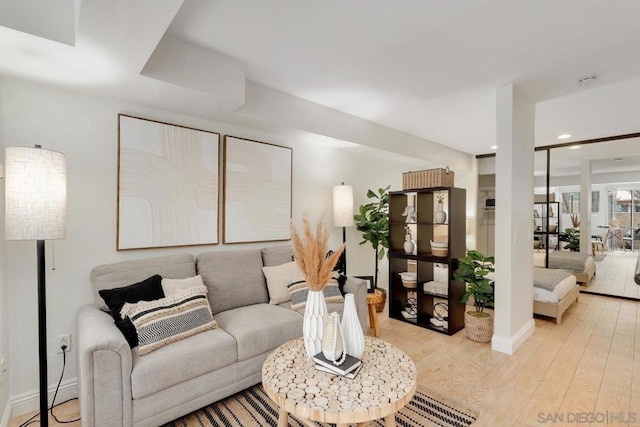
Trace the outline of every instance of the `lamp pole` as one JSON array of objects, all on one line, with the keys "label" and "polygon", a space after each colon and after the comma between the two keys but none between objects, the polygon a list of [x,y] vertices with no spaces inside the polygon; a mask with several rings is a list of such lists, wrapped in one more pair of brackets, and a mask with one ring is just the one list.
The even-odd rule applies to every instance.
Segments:
[{"label": "lamp pole", "polygon": [[37,264],[38,286],[38,319],[39,341],[39,386],[40,394],[39,398],[40,402],[40,426],[48,427],[48,375],[46,320],[46,295],[45,262],[45,240],[37,240]]},{"label": "lamp pole", "polygon": [[[347,267],[346,248],[346,244],[345,247],[341,255],[341,260],[343,267],[345,277],[347,274]],[[346,243],[346,227],[342,226],[342,235],[343,243],[347,244]]]},{"label": "lamp pole", "polygon": [[[334,185],[333,190],[334,227],[342,227],[342,231],[343,243],[346,243],[346,227],[353,226],[354,224],[353,211],[353,190],[352,186],[346,185],[342,181],[341,185],[335,186]],[[340,258],[343,269],[343,274],[347,275],[347,269],[346,246]]]}]

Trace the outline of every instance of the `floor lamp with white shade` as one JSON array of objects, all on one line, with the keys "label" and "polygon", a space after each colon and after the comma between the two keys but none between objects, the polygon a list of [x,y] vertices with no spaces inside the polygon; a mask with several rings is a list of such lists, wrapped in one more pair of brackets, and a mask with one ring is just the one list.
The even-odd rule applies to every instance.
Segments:
[{"label": "floor lamp with white shade", "polygon": [[[353,199],[353,188],[349,185],[344,185],[344,181],[341,185],[333,187],[333,198],[334,226],[343,228],[343,243],[346,243],[346,227],[354,226]],[[347,275],[346,247],[341,256],[341,261],[343,268],[343,274]]]},{"label": "floor lamp with white shade", "polygon": [[48,426],[47,359],[46,308],[45,265],[45,240],[65,238],[66,230],[66,157],[62,153],[42,149],[37,144],[35,148],[25,147],[7,147],[5,153],[5,240],[37,240],[38,319],[39,341],[39,372],[40,426]]}]

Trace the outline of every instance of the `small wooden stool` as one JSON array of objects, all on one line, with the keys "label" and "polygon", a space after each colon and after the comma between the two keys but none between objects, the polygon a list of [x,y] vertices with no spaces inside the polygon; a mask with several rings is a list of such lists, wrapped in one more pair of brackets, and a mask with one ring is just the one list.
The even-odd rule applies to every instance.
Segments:
[{"label": "small wooden stool", "polygon": [[379,338],[380,333],[377,315],[375,304],[382,302],[382,295],[378,293],[367,293],[367,300],[369,319],[370,326],[374,331],[374,336]]}]

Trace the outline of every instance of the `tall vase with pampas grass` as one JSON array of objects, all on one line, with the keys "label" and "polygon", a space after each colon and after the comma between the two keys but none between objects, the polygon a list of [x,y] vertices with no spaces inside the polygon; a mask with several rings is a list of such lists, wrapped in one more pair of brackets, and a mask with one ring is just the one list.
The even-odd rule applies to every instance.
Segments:
[{"label": "tall vase with pampas grass", "polygon": [[307,354],[310,358],[322,351],[322,343],[324,320],[327,310],[323,290],[332,277],[332,271],[344,249],[345,245],[341,245],[334,253],[327,258],[329,234],[326,222],[323,218],[318,222],[314,236],[306,213],[302,220],[302,233],[299,233],[296,227],[292,224],[292,240],[295,258],[296,262],[303,274],[309,288],[303,321],[303,337]]}]

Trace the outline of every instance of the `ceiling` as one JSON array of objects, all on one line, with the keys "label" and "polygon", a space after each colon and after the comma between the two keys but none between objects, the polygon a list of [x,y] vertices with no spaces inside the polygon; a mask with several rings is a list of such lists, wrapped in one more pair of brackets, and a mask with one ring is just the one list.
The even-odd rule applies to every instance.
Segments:
[{"label": "ceiling", "polygon": [[[471,154],[487,153],[495,142],[495,88],[511,83],[536,104],[536,145],[556,144],[559,133],[570,133],[573,141],[640,131],[640,57],[637,53],[640,42],[640,2],[629,0],[496,1],[482,0],[441,1],[437,0],[346,0],[339,2],[306,2],[291,0],[110,0],[60,0],[56,2],[0,0],[0,75],[17,76],[53,85],[103,94],[190,115],[234,121],[278,122],[283,126],[361,144],[350,136],[364,125],[360,118],[395,131],[386,143],[393,152],[404,134],[424,143],[434,142]],[[296,100],[298,118],[277,109],[284,98]],[[324,129],[316,125],[319,110],[328,119]],[[598,78],[590,84],[580,85],[577,80],[594,74]],[[318,110],[320,105],[334,111],[330,121],[327,109]]]}]

